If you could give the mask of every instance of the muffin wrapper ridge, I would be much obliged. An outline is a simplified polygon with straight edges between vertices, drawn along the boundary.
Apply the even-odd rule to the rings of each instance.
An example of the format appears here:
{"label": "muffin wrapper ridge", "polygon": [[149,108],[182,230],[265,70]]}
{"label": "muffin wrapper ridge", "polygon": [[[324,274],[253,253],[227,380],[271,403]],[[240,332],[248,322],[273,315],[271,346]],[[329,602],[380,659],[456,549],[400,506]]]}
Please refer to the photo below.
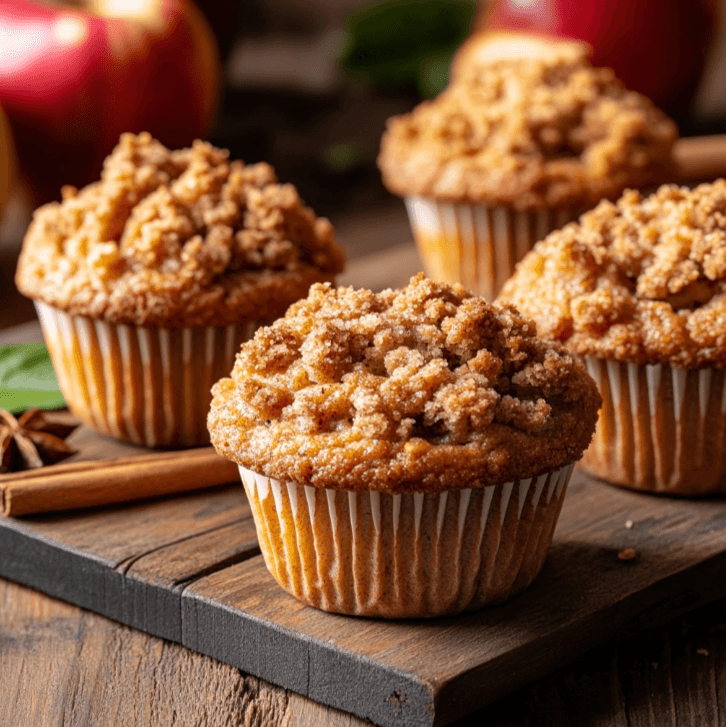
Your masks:
{"label": "muffin wrapper ridge", "polygon": [[150,447],[167,446],[193,446],[208,443],[209,439],[206,423],[213,383],[231,371],[240,343],[253,335],[258,323],[251,322],[225,327],[190,327],[171,330],[111,324],[84,316],[74,316],[36,300],[36,308],[60,388],[70,410],[84,423],[105,434]]}
{"label": "muffin wrapper ridge", "polygon": [[504,601],[529,586],[544,564],[574,464],[569,464],[556,471],[498,486],[450,490],[439,493],[408,492],[397,494],[373,491],[343,491],[282,482],[240,467],[240,474],[253,512],[260,546],[268,569],[280,585],[299,600],[323,610],[353,615],[399,618],[430,617],[457,613]]}
{"label": "muffin wrapper ridge", "polygon": [[426,274],[435,281],[451,283],[460,282],[466,289],[492,302],[508,278],[513,274],[516,265],[533,246],[554,230],[577,218],[582,209],[565,208],[548,210],[520,211],[504,206],[488,206],[479,204],[443,202],[420,197],[406,197],[405,202],[409,219]]}
{"label": "muffin wrapper ridge", "polygon": [[587,370],[597,383],[603,398],[603,404],[593,440],[580,465],[591,474],[624,487],[668,494],[693,496],[726,492],[726,377],[723,369],[682,369],[663,364],[643,365],[585,357]]}

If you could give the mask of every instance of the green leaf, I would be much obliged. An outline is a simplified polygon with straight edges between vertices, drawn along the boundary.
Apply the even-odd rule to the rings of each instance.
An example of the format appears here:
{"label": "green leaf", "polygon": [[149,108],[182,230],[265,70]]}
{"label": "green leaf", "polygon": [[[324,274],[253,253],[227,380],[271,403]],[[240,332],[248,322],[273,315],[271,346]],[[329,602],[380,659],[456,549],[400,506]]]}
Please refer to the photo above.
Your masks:
{"label": "green leaf", "polygon": [[[417,86],[429,96],[439,92],[448,78],[448,65],[455,51],[469,33],[477,5],[476,0],[375,0],[355,8],[348,19],[346,30],[347,42],[339,60],[342,67],[350,74],[378,87],[402,87],[408,85]],[[442,70],[432,66],[440,66],[442,62],[446,65],[442,82]]]}
{"label": "green leaf", "polygon": [[323,155],[323,159],[326,166],[330,171],[338,173],[344,173],[353,169],[362,162],[364,156],[358,145],[352,141],[346,141],[331,145],[324,150]]}
{"label": "green leaf", "polygon": [[65,407],[65,402],[60,392],[47,348],[44,343],[0,346],[0,407],[14,413],[18,413],[32,407],[39,407],[45,409],[57,409]]}

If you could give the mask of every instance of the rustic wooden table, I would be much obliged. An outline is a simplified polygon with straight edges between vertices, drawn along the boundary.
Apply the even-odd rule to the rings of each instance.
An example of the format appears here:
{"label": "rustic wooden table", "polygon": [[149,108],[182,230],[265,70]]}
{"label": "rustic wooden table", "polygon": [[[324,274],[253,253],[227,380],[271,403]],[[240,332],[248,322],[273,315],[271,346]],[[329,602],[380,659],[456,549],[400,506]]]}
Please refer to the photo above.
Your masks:
{"label": "rustic wooden table", "polygon": [[[173,642],[140,631],[0,577],[0,724],[14,727],[118,725],[133,727],[167,725],[217,727],[240,724],[251,727],[362,727],[370,722],[315,702]],[[540,679],[453,723],[457,727],[487,724],[492,727],[541,725],[591,727],[610,726],[726,725],[726,599],[720,599],[648,631],[647,622],[640,634],[592,649],[575,662]],[[406,243],[353,258],[341,283],[365,284],[376,289],[399,285],[420,266],[412,243]],[[31,323],[0,330],[0,344],[23,342],[38,337],[37,323]],[[389,222],[396,235],[402,230],[399,216],[394,215]],[[709,598],[694,590],[691,604],[701,604]],[[687,592],[679,610],[688,611],[690,598]]]}
{"label": "rustic wooden table", "polygon": [[[360,727],[371,723],[321,705],[173,643],[154,637],[0,578],[0,724],[15,727],[73,726],[194,727]],[[613,727],[714,726],[726,724],[726,628],[724,621],[725,601],[718,601],[647,635],[625,643],[600,647],[569,667],[548,676],[455,723],[455,727],[538,727]]]}

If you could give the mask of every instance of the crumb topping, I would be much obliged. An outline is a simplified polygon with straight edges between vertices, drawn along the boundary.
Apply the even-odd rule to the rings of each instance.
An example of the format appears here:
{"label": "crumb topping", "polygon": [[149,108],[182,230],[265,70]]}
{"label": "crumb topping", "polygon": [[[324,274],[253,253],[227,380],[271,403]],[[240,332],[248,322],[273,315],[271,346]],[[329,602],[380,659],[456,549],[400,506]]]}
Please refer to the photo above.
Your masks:
{"label": "crumb topping", "polygon": [[603,202],[576,222],[550,234],[521,261],[511,279],[505,285],[497,301],[511,303],[536,321],[539,334],[563,342],[577,354],[641,363],[664,363],[684,367],[726,366],[726,181],[718,180],[691,190],[667,184],[645,200],[637,191],[626,191],[617,203]]}
{"label": "crumb topping", "polygon": [[379,293],[316,284],[307,298],[294,304],[283,317],[242,345],[231,376],[216,383],[208,422],[213,444],[221,454],[257,472],[283,480],[337,489],[366,489],[394,491],[480,487],[551,471],[580,458],[594,431],[600,399],[595,384],[578,361],[559,346],[537,338],[534,324],[510,307],[497,308],[465,292],[462,287],[433,283],[419,273],[406,288]]}
{"label": "crumb topping", "polygon": [[395,194],[513,205],[519,209],[535,209],[556,206],[592,206],[604,198],[614,199],[626,188],[653,185],[670,180],[672,146],[677,136],[677,126],[645,96],[625,89],[610,68],[595,68],[588,62],[589,47],[580,43],[527,40],[524,48],[501,47],[502,41],[484,35],[455,67],[450,85],[434,100],[423,102],[410,113],[389,119],[378,160],[385,184]]}
{"label": "crumb topping", "polygon": [[329,280],[342,269],[344,258],[328,219],[318,218],[301,201],[294,186],[278,183],[272,167],[265,163],[246,165],[240,161],[228,161],[228,153],[199,140],[190,148],[171,152],[147,133],[125,134],[104,164],[101,180],[79,191],[72,187],[63,188],[63,202],[46,205],[37,211],[24,241],[15,281],[23,293],[74,314],[88,315],[111,322],[164,327],[203,325],[227,325],[249,316],[271,319],[282,314],[290,303],[306,295],[311,282]]}

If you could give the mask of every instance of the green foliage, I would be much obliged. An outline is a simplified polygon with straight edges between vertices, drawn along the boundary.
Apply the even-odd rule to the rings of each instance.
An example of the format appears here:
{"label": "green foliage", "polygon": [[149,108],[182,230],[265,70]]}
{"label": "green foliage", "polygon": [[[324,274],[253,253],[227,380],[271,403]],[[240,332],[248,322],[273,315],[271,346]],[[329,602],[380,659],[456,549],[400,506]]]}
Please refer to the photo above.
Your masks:
{"label": "green foliage", "polygon": [[432,97],[442,90],[448,80],[448,69],[451,58],[470,30],[476,7],[475,0],[378,0],[360,7],[350,16],[346,30],[347,44],[340,61],[343,68],[352,75],[374,86],[386,88],[397,88],[414,85],[423,96]]}
{"label": "green foliage", "polygon": [[359,147],[353,142],[341,142],[327,147],[324,151],[323,157],[325,165],[331,172],[340,173],[345,173],[358,166],[363,158],[363,154]]}
{"label": "green foliage", "polygon": [[48,351],[44,343],[0,346],[0,407],[14,413],[18,413],[32,407],[39,407],[45,409],[56,409],[65,407],[65,402],[60,392]]}

